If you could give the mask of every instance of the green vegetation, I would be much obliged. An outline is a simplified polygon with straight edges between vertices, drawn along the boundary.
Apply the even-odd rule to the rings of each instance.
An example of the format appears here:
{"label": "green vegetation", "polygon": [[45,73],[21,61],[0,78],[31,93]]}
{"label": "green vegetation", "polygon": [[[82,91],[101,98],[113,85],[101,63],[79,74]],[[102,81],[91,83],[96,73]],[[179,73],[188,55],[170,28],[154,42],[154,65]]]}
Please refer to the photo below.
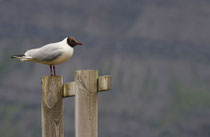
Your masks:
{"label": "green vegetation", "polygon": [[5,137],[11,137],[18,136],[19,130],[20,130],[17,123],[17,117],[16,117],[18,112],[20,112],[21,108],[21,106],[19,105],[14,105],[10,106],[0,106],[0,116],[1,114],[0,120],[1,118],[0,131],[1,135],[3,135]]}
{"label": "green vegetation", "polygon": [[155,78],[153,76],[152,72],[153,72],[150,66],[149,65],[146,69],[146,75],[145,73],[144,77],[141,90],[140,95],[142,97],[151,98],[152,96],[154,97],[157,92],[156,90],[158,89],[158,80]]}
{"label": "green vegetation", "polygon": [[36,108],[25,108],[25,106],[21,103],[17,103],[19,104],[11,104],[3,106],[0,106],[0,122],[1,120],[0,128],[0,132],[3,137],[12,137],[23,136],[21,135],[25,132],[23,131],[28,129],[31,132],[27,132],[24,134],[31,136],[31,137],[35,137],[40,136],[40,132],[41,128],[40,122],[35,120],[39,115],[40,112],[41,111]]}
{"label": "green vegetation", "polygon": [[160,136],[163,137],[166,135],[164,134],[172,133],[178,136],[182,129],[181,128],[183,124],[187,124],[184,122],[189,122],[187,117],[194,117],[198,112],[199,114],[201,110],[201,114],[202,114],[202,110],[208,109],[210,106],[210,89],[206,89],[197,87],[198,88],[191,88],[187,87],[180,81],[182,80],[172,80],[169,85],[169,89],[171,98],[171,102],[168,109],[167,113],[163,114],[163,115],[160,121]]}

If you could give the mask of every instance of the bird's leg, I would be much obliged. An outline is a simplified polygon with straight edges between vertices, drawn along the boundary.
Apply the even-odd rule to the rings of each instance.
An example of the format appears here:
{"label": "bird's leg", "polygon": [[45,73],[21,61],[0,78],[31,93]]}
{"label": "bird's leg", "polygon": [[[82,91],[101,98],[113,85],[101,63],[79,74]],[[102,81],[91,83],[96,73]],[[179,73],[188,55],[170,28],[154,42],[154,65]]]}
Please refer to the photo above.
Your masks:
{"label": "bird's leg", "polygon": [[50,75],[53,76],[52,67],[52,65],[50,65]]}
{"label": "bird's leg", "polygon": [[53,65],[54,76],[56,76],[55,65]]}

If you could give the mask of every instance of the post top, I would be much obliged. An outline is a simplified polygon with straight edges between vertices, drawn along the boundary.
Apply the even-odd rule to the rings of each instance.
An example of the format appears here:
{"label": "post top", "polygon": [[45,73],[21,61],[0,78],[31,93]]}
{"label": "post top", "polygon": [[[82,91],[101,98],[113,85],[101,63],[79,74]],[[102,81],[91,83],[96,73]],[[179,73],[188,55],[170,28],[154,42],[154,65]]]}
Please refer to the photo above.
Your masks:
{"label": "post top", "polygon": [[98,72],[98,70],[78,70],[74,73],[81,72]]}
{"label": "post top", "polygon": [[62,78],[62,76],[57,75],[55,76],[44,76],[41,78]]}
{"label": "post top", "polygon": [[44,76],[41,78],[41,82],[48,81],[48,80],[53,81],[61,81],[63,84],[63,77],[61,76]]}

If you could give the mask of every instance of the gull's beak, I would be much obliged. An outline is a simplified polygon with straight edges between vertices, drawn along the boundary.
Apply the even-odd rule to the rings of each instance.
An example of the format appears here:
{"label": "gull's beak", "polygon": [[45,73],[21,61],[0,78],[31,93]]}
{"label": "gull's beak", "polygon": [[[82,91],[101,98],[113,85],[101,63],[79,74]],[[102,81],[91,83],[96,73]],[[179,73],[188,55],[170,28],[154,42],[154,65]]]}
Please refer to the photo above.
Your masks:
{"label": "gull's beak", "polygon": [[78,41],[77,45],[83,45],[83,43],[79,43]]}

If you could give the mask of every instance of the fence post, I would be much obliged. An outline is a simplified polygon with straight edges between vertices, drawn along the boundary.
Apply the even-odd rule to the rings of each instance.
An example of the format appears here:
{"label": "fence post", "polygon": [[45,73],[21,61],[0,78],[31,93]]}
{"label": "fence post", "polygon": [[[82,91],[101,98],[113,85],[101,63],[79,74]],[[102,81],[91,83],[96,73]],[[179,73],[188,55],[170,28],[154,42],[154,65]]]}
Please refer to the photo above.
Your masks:
{"label": "fence post", "polygon": [[41,90],[42,88],[41,94],[42,116],[42,137],[63,137],[63,111],[62,92],[62,86],[63,80],[61,76],[44,76],[46,77],[42,77],[41,84]]}
{"label": "fence post", "polygon": [[97,89],[97,85],[98,71],[96,70],[80,70],[75,72],[75,78],[76,86],[75,91],[75,124],[76,132],[75,130],[76,137],[97,137],[98,135],[98,102]]}

